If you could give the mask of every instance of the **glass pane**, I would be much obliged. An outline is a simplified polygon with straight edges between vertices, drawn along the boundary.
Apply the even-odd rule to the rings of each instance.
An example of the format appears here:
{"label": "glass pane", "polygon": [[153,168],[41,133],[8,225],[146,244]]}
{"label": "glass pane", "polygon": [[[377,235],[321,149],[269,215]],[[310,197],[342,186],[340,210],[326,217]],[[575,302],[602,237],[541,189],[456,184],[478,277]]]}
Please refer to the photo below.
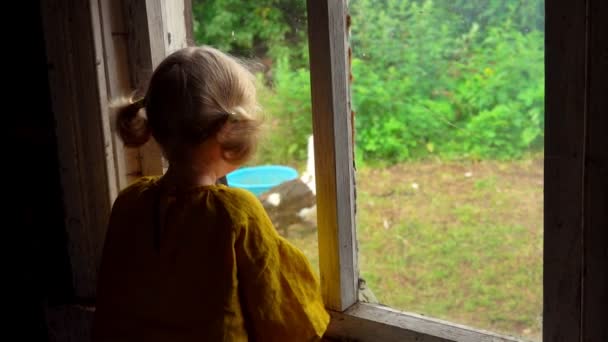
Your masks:
{"label": "glass pane", "polygon": [[353,108],[356,114],[357,227],[360,273],[377,301],[395,308],[532,340],[541,340],[542,298],[544,87],[544,1],[477,0],[351,0],[349,4],[352,23],[351,34],[353,81],[352,86]]}
{"label": "glass pane", "polygon": [[[227,179],[230,186],[243,186],[251,190],[261,199],[278,231],[303,251],[318,272],[318,258],[316,216],[316,201],[314,179],[314,162],[312,152],[312,123],[305,0],[262,0],[258,1],[236,0],[192,0],[195,43],[210,45],[240,58],[254,70],[259,82],[258,93],[265,120],[265,132],[255,158]],[[283,170],[275,166],[287,167],[295,170],[297,174],[283,174]],[[271,185],[259,189],[252,187],[260,183]]]}

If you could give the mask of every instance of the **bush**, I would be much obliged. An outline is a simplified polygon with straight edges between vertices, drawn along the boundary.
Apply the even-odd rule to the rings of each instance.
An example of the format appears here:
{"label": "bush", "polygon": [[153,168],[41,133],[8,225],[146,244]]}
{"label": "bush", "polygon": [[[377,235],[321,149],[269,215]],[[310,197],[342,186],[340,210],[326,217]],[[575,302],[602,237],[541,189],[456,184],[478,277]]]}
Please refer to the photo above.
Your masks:
{"label": "bush", "polygon": [[[354,78],[352,90],[358,160],[392,163],[435,156],[446,158],[512,159],[543,148],[544,128],[544,59],[543,0],[516,3],[511,1],[486,1],[472,2],[468,0],[441,1],[421,0],[351,0],[351,43],[353,51],[352,65]],[[217,44],[250,57],[261,45],[265,54],[256,57],[270,59],[272,65],[270,81],[261,87],[260,94],[267,115],[269,131],[256,162],[298,163],[306,159],[306,138],[311,132],[310,83],[306,60],[308,49],[302,35],[303,6],[296,0],[279,0],[280,6],[271,6],[273,0],[265,0],[259,3],[247,2],[245,7],[235,7],[236,0],[199,0],[194,3],[201,17],[197,21],[197,36],[200,43]],[[233,27],[241,21],[246,24],[235,33],[225,27]],[[202,17],[201,13],[218,13],[214,16]]]}
{"label": "bush", "polygon": [[[379,8],[375,0],[357,0],[352,2],[353,24],[352,41],[354,58],[353,63],[353,101],[356,113],[357,145],[365,160],[378,160],[397,162],[437,155],[444,158],[478,158],[501,159],[518,158],[528,151],[542,149],[544,125],[544,75],[543,32],[536,30],[523,32],[514,25],[509,17],[494,26],[480,26],[473,21],[467,32],[462,30],[464,18],[456,18],[432,1],[386,1],[384,7]],[[513,6],[510,13],[518,13]]]}
{"label": "bush", "polygon": [[277,163],[288,165],[299,165],[307,159],[307,148],[308,136],[312,134],[311,113],[310,75],[308,70],[303,68],[292,70],[287,59],[283,58],[279,62],[273,73],[273,85],[269,86],[260,81],[260,98],[266,123],[265,132],[255,162],[260,164]]}

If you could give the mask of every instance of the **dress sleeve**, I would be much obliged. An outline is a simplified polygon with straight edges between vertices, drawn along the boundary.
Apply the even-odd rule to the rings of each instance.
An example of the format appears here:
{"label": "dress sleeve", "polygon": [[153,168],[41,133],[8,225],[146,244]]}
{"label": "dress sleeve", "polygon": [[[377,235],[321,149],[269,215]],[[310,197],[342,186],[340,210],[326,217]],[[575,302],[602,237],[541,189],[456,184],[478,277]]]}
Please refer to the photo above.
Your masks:
{"label": "dress sleeve", "polygon": [[251,195],[241,204],[247,207],[248,218],[239,231],[235,243],[235,251],[237,259],[239,290],[248,331],[253,341],[317,341],[322,338],[330,319],[322,300],[319,282],[309,262],[302,252],[279,235],[258,199]]}

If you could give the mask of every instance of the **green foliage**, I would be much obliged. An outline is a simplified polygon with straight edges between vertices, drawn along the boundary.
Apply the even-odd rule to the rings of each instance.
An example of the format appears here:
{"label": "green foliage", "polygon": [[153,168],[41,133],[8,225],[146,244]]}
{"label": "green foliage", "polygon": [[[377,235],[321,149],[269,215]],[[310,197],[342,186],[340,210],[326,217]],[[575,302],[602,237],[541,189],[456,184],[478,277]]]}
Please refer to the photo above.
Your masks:
{"label": "green foliage", "polygon": [[[443,158],[504,159],[518,158],[530,151],[543,149],[544,124],[544,0],[519,1],[493,0],[475,1],[465,0],[443,1],[419,0],[350,0],[352,60],[354,80],[352,86],[353,108],[356,114],[356,152],[359,161],[392,163],[435,156]],[[303,0],[262,0],[253,2],[232,0],[194,0],[196,38],[199,43],[211,44],[240,56],[262,58],[270,69],[260,93],[271,128],[258,162],[299,161],[306,157],[306,136],[311,135],[310,96],[305,29],[305,5]]]}
{"label": "green foliage", "polygon": [[279,163],[287,165],[305,161],[307,157],[307,137],[312,133],[311,120],[311,106],[310,79],[308,70],[303,68],[293,71],[287,59],[283,58],[278,62],[273,75],[274,84],[272,88],[260,86],[260,100],[265,114],[266,134],[262,141],[256,163]]}
{"label": "green foliage", "polygon": [[306,62],[307,48],[304,43],[306,39],[306,14],[304,0],[258,0],[254,1],[232,0],[193,0],[194,32],[196,43],[210,45],[238,56],[243,56],[253,58],[270,58],[274,59],[287,56],[295,61],[291,65],[301,67]]}
{"label": "green foliage", "polygon": [[449,102],[441,96],[442,88],[451,80],[446,73],[450,66],[450,57],[454,52],[456,45],[448,22],[433,14],[431,2],[421,3],[402,1],[387,1],[385,6],[379,8],[376,2],[371,0],[352,1],[353,24],[352,39],[353,52],[353,73],[355,77],[352,91],[356,114],[357,142],[365,159],[382,159],[392,161],[411,159],[435,152],[435,145],[444,137],[445,123],[452,119],[453,111]]}
{"label": "green foliage", "polygon": [[456,86],[454,99],[465,121],[447,150],[453,153],[468,153],[473,156],[484,158],[514,158],[519,157],[528,150],[542,148],[544,127],[544,70],[543,35],[537,31],[527,34],[509,29],[508,25],[489,30],[485,39],[474,49],[473,53],[459,68],[472,71]]}
{"label": "green foliage", "polygon": [[[544,120],[544,74],[543,33],[538,30],[530,30],[531,24],[516,17],[522,7],[509,5],[505,2],[483,2],[497,5],[481,11],[493,21],[478,15],[484,27],[464,15],[468,7],[463,4],[459,11],[454,11],[455,6],[442,7],[432,1],[384,1],[381,7],[376,0],[352,0],[351,11],[353,15],[352,44],[354,53],[353,68],[355,79],[353,86],[353,100],[356,112],[357,143],[365,161],[379,159],[395,162],[437,155],[444,158],[518,158],[529,150],[542,148]],[[500,14],[498,21],[491,13]],[[461,29],[470,23],[468,31]],[[512,19],[519,19],[518,24],[514,24]]]}

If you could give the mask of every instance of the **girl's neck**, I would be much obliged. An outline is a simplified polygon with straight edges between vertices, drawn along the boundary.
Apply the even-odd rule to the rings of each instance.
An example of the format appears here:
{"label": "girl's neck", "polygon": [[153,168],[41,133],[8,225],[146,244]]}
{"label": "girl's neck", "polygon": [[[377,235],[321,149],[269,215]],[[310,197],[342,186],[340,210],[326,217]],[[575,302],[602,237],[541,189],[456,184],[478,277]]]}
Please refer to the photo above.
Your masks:
{"label": "girl's neck", "polygon": [[170,161],[170,165],[167,171],[163,177],[165,183],[173,187],[186,189],[198,186],[205,186],[217,184],[217,180],[230,172],[237,167],[231,164],[224,159],[222,151],[219,145],[215,139],[209,139],[197,146],[193,147],[189,150],[184,151],[181,158],[175,158]]}
{"label": "girl's neck", "polygon": [[163,179],[165,183],[172,187],[183,188],[190,188],[198,186],[207,186],[216,184],[218,177],[212,168],[196,166],[191,164],[189,165],[170,165],[166,173],[164,174]]}

